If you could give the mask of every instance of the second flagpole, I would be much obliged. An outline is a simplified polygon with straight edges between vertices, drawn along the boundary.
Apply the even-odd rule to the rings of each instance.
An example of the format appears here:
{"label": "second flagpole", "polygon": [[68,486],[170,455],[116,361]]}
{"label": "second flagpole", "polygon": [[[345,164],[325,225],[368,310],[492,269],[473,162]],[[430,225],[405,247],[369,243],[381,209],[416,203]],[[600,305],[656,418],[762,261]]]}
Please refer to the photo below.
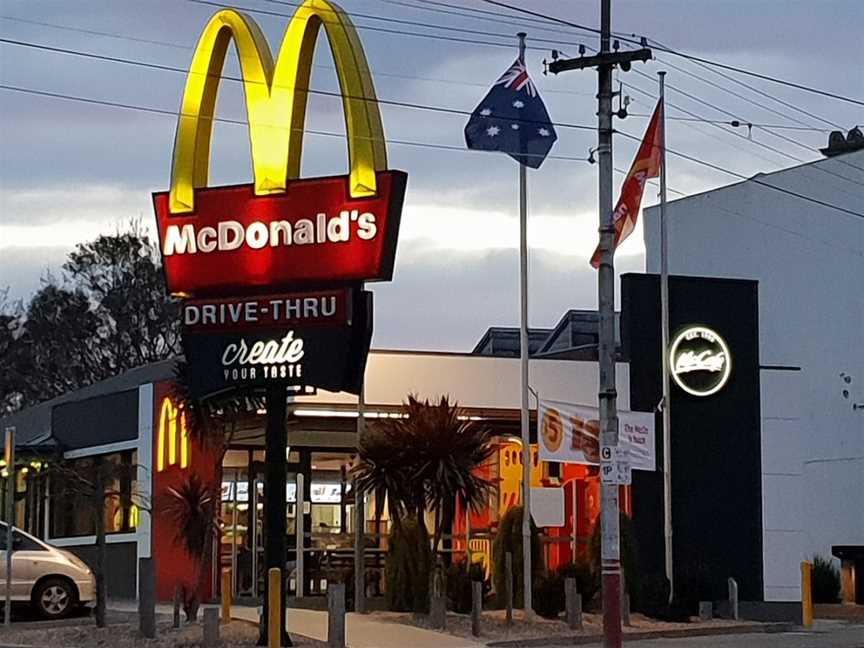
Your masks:
{"label": "second flagpole", "polygon": [[[522,525],[523,547],[523,588],[524,616],[526,620],[533,617],[532,592],[532,579],[530,486],[531,458],[529,423],[529,350],[528,325],[528,257],[527,234],[527,167],[521,161],[518,166],[519,170],[520,245],[520,358],[521,380],[521,428],[522,450],[522,488],[523,510]],[[519,61],[524,64],[526,32],[517,33],[519,41]]]}
{"label": "second flagpole", "polygon": [[668,353],[670,332],[669,309],[668,246],[666,215],[666,177],[665,88],[665,71],[659,71],[658,75],[659,79],[659,97],[661,104],[661,113],[660,126],[661,130],[660,195],[661,263],[661,320],[662,334],[661,357],[663,395],[662,400],[663,430],[664,517],[665,574],[669,584],[669,603],[674,599],[674,581],[672,536],[673,532],[672,521],[671,445],[670,371]]}

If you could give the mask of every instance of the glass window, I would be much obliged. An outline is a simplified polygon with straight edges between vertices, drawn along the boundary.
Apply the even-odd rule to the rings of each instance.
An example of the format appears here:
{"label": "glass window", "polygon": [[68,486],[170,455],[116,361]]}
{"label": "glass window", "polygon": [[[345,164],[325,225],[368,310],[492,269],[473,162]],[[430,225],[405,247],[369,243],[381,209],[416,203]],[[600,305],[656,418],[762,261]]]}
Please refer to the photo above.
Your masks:
{"label": "glass window", "polygon": [[81,458],[65,462],[61,465],[55,465],[52,471],[49,497],[51,506],[50,533],[53,538],[86,536],[95,534],[94,499],[94,477],[100,465],[104,478],[102,500],[105,534],[126,533],[134,531],[137,524],[137,509],[133,501],[133,495],[136,491],[137,454],[133,451],[124,452]]}

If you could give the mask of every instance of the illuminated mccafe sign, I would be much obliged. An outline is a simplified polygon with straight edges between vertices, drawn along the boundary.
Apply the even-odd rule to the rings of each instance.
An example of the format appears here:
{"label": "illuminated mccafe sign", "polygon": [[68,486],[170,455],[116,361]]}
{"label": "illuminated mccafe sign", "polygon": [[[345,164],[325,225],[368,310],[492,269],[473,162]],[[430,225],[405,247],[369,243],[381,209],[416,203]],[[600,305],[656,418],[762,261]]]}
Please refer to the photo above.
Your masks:
{"label": "illuminated mccafe sign", "polygon": [[721,390],[729,380],[732,361],[730,352],[726,343],[718,333],[704,326],[689,326],[678,332],[670,344],[669,353],[669,364],[671,375],[677,385],[686,392],[695,396],[709,396]]}
{"label": "illuminated mccafe sign", "polygon": [[[329,0],[306,0],[291,18],[275,61],[261,30],[247,14],[231,9],[220,10],[209,20],[196,46],[183,96],[174,147],[170,190],[153,194],[167,284],[171,293],[197,296],[224,296],[265,290],[391,280],[407,174],[388,169],[383,128],[374,87],[363,48],[351,20],[343,10]],[[299,179],[309,82],[319,28],[324,28],[332,51],[342,94],[348,143],[349,173],[343,176]],[[209,159],[217,92],[229,44],[235,44],[245,91],[254,184],[208,188]]]}

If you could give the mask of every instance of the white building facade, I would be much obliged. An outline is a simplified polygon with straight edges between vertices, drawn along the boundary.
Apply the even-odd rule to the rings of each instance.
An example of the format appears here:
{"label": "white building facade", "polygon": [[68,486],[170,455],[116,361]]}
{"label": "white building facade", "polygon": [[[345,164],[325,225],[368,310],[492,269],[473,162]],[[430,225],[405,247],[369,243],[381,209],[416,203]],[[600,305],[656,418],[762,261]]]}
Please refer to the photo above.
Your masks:
{"label": "white building facade", "polygon": [[[799,563],[817,553],[829,557],[833,545],[864,546],[864,326],[864,149],[769,174],[761,174],[743,182],[667,203],[668,265],[670,274],[758,280],[760,354],[764,596],[766,601],[800,601]],[[660,271],[659,207],[645,209],[646,271],[653,274]]]}

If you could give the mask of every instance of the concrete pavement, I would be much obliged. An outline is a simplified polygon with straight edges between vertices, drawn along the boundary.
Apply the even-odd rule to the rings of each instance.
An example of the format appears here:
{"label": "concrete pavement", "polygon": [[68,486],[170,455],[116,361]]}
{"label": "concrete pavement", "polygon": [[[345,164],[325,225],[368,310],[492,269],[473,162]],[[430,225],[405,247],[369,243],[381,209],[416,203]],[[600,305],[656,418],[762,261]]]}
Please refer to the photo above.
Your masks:
{"label": "concrete pavement", "polygon": [[[649,639],[630,642],[625,640],[625,646],[636,648],[864,648],[864,625],[856,625],[834,621],[817,621],[812,631],[798,631],[770,634],[742,634],[696,637],[685,637],[673,639]],[[563,648],[565,644],[558,644],[547,648]]]}
{"label": "concrete pavement", "polygon": [[[346,619],[346,629],[347,645],[352,648],[482,648],[485,644],[445,634],[406,625],[381,621],[368,616],[349,613]],[[322,641],[327,641],[327,612],[323,611],[289,608],[287,611],[288,633],[296,633]],[[232,617],[258,623],[258,612],[256,608],[234,607],[232,611]]]}

